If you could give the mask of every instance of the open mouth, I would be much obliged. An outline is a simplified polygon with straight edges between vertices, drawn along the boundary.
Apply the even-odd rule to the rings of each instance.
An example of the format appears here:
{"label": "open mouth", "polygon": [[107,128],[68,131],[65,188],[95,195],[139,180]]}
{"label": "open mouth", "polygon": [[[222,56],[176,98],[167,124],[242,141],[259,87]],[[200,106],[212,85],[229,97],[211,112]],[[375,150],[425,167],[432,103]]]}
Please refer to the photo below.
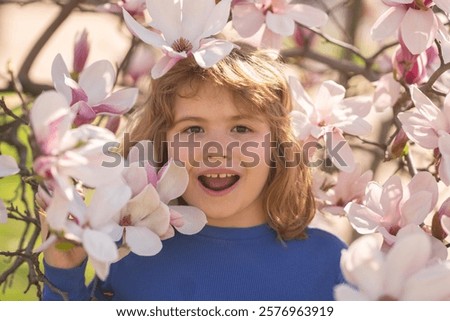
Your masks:
{"label": "open mouth", "polygon": [[221,174],[210,174],[200,175],[198,178],[201,184],[206,188],[213,191],[222,191],[227,189],[233,186],[238,181],[240,177],[235,174],[223,173]]}

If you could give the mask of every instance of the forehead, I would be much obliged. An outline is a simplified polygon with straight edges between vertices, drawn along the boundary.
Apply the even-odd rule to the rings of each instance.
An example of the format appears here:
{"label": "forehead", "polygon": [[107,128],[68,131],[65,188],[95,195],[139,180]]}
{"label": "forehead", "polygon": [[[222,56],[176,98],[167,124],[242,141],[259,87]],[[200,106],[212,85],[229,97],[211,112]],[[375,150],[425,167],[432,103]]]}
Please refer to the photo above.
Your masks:
{"label": "forehead", "polygon": [[244,118],[254,118],[262,121],[266,118],[261,111],[256,108],[251,102],[246,101],[240,95],[226,87],[204,82],[180,86],[174,101],[174,116],[175,120],[183,117],[194,116],[201,116],[214,115],[220,117],[233,117],[240,116]]}

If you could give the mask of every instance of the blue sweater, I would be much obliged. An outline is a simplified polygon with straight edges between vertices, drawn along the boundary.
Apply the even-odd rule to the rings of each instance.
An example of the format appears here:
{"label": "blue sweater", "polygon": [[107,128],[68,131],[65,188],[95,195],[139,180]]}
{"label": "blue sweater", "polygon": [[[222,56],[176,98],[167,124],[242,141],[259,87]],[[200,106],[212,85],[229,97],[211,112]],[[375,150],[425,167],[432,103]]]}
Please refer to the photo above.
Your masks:
{"label": "blue sweater", "polygon": [[[333,287],[338,284],[344,282],[339,265],[341,250],[346,246],[338,238],[327,232],[317,229],[308,229],[308,239],[279,242],[274,231],[266,225],[247,228],[225,228],[206,226],[200,233],[189,236],[176,233],[174,237],[164,241],[162,251],[155,256],[147,257],[139,256],[132,253],[111,266],[110,273],[106,281],[102,282],[96,279],[86,288],[84,274],[86,261],[82,266],[68,270],[55,268],[45,265],[46,276],[56,287],[68,293],[71,300],[89,300],[93,294],[97,299],[130,300],[134,301],[145,300],[171,301],[178,300],[188,301],[201,300],[235,300],[272,300],[277,301],[284,300],[299,301],[333,300]],[[58,300],[63,299],[45,285],[43,300]]]}

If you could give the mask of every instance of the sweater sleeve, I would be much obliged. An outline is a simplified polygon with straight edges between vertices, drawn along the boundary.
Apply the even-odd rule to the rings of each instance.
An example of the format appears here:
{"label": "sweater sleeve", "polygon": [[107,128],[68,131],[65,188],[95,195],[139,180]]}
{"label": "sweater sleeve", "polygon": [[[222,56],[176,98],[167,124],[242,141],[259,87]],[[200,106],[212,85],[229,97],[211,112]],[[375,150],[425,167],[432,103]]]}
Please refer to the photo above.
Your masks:
{"label": "sweater sleeve", "polygon": [[[44,259],[45,275],[50,283],[57,289],[66,294],[69,300],[90,300],[89,290],[85,284],[85,271],[87,263],[86,259],[80,266],[70,269],[62,269],[53,267],[47,264]],[[43,295],[42,299],[48,301],[64,300],[63,296],[47,284],[44,284]]]}

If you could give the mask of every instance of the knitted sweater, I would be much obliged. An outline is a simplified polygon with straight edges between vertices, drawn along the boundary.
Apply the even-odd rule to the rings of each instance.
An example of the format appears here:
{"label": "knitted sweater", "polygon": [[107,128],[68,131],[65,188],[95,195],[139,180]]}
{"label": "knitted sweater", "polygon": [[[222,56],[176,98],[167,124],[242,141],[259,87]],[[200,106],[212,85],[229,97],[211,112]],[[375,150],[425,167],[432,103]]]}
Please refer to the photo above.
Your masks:
{"label": "knitted sweater", "polygon": [[[88,300],[93,296],[98,299],[129,300],[133,301],[146,300],[181,300],[185,301],[204,300],[259,300],[289,300],[293,301],[302,300],[312,301],[321,300],[333,300],[333,289],[335,285],[344,282],[339,265],[341,250],[345,248],[345,244],[332,234],[319,229],[311,228],[307,230],[308,238],[303,240],[293,240],[282,242],[276,238],[276,234],[267,224],[248,228],[226,228],[207,226],[197,234],[189,236],[177,233],[174,237],[163,241],[163,249],[158,255],[147,257],[139,256],[132,253],[116,263],[112,264],[108,278],[103,282],[96,279],[85,287],[85,262],[79,267],[67,270],[50,267],[45,263],[45,275],[58,288],[68,293],[71,300]],[[45,285],[43,300],[58,300],[63,299]]]}

